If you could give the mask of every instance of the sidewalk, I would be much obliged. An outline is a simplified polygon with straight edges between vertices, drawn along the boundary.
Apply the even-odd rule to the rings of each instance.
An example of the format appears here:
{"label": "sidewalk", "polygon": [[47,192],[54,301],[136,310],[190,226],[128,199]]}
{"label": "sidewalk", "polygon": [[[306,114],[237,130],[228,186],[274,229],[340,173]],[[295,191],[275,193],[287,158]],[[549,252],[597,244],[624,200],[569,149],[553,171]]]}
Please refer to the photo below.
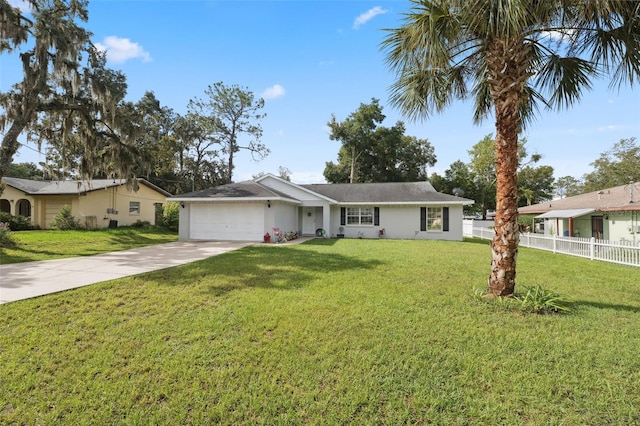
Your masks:
{"label": "sidewalk", "polygon": [[254,244],[249,242],[190,241],[186,242],[176,242],[90,256],[43,261],[0,265],[0,304],[39,296],[142,273],[171,267],[203,259]]}

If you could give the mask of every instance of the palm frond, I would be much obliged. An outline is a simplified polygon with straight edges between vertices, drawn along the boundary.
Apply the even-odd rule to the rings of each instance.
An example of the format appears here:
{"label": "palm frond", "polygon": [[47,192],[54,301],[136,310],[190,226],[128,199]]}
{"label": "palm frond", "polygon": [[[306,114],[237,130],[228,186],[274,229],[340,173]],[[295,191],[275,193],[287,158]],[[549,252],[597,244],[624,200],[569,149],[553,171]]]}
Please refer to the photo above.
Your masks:
{"label": "palm frond", "polygon": [[558,55],[552,54],[547,56],[542,68],[538,70],[537,79],[538,84],[542,89],[550,94],[546,102],[548,107],[555,108],[566,108],[577,102],[580,98],[584,89],[591,89],[591,77],[599,75],[597,67],[590,61],[577,57],[562,57]]}
{"label": "palm frond", "polygon": [[467,93],[463,67],[450,67],[442,69],[423,69],[417,64],[412,68],[404,71],[390,87],[390,102],[401,110],[410,120],[423,119],[436,112],[444,110],[455,99],[463,99]]}

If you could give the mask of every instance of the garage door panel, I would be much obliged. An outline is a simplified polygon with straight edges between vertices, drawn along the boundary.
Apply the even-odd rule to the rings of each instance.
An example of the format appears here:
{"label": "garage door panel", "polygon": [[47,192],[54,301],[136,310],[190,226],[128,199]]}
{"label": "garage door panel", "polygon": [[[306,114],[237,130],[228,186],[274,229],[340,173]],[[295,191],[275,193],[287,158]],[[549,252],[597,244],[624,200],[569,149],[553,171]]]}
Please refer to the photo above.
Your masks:
{"label": "garage door panel", "polygon": [[190,227],[191,233],[190,238],[196,240],[236,240],[257,241],[261,240],[264,226],[264,209],[262,205],[203,205],[191,205],[191,223]]}

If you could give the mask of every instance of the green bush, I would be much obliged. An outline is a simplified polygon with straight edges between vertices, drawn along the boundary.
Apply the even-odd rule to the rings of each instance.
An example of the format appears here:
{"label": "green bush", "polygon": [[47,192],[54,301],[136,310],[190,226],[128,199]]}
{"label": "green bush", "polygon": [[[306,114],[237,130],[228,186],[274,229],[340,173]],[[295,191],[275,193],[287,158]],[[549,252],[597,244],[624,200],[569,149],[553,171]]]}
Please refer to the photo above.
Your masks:
{"label": "green bush", "polygon": [[556,292],[542,288],[540,285],[526,288],[526,292],[521,295],[516,295],[516,298],[520,303],[522,310],[540,314],[551,313],[558,313],[571,311],[569,305],[566,299]]}
{"label": "green bush", "polygon": [[137,229],[144,228],[148,228],[152,226],[150,222],[148,221],[144,221],[138,220],[130,226],[133,228],[139,228]]}
{"label": "green bush", "polygon": [[529,215],[523,214],[518,216],[518,225],[522,228],[526,228],[532,231],[533,227],[533,220],[535,216],[536,215]]}
{"label": "green bush", "polygon": [[179,222],[180,204],[176,202],[168,202],[163,206],[162,225],[171,231],[177,232],[178,230]]}
{"label": "green bush", "polygon": [[74,230],[83,228],[81,225],[79,220],[74,217],[71,213],[71,206],[66,205],[61,208],[59,213],[55,216],[53,221],[51,224],[52,227],[59,230]]}
{"label": "green bush", "polygon": [[0,222],[0,248],[6,248],[15,246],[15,242],[12,237],[11,227],[5,222]]}
{"label": "green bush", "polygon": [[538,285],[531,287],[525,287],[526,291],[522,294],[517,292],[513,297],[495,297],[493,298],[487,297],[487,290],[478,289],[474,289],[473,299],[479,302],[487,302],[501,309],[508,310],[517,310],[526,313],[544,314],[557,313],[566,313],[571,311],[569,302],[561,295],[553,291],[545,289]]}
{"label": "green bush", "polygon": [[0,222],[7,224],[12,231],[16,231],[31,230],[35,229],[29,218],[20,215],[14,216],[6,212],[0,212]]}

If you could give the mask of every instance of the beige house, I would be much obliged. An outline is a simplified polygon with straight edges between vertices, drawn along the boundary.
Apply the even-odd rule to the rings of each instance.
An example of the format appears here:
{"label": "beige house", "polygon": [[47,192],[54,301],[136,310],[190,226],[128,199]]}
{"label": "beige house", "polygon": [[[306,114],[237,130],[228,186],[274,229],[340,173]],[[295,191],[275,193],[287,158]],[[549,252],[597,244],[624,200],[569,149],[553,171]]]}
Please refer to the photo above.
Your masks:
{"label": "beige house", "polygon": [[534,205],[518,208],[519,214],[535,214],[535,232],[542,233],[578,237],[593,237],[599,240],[622,241],[637,241],[640,235],[640,182],[629,184],[587,193],[571,197],[553,200]]}
{"label": "beige house", "polygon": [[31,218],[32,224],[46,230],[65,204],[70,206],[72,215],[81,221],[81,224],[90,229],[132,225],[138,221],[147,221],[155,225],[156,207],[165,203],[166,198],[172,194],[143,179],[137,179],[129,186],[125,180],[115,179],[102,179],[87,181],[38,181],[6,177],[2,179],[5,187],[0,197],[0,211]]}

